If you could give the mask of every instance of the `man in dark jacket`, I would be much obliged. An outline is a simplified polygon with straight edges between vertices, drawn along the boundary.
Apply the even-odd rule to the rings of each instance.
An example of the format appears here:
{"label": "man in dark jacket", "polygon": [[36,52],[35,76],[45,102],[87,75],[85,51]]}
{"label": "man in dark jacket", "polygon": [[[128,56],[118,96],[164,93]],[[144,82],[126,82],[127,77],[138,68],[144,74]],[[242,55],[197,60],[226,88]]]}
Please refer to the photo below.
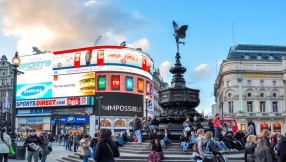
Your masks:
{"label": "man in dark jacket", "polygon": [[202,128],[201,122],[199,121],[197,116],[194,116],[194,120],[192,124],[193,129],[195,132],[199,129]]}
{"label": "man in dark jacket", "polygon": [[285,162],[286,160],[286,136],[282,138],[279,143],[281,144],[277,147],[277,153],[280,160],[280,162]]}
{"label": "man in dark jacket", "polygon": [[39,157],[38,151],[40,147],[43,143],[40,138],[36,135],[36,131],[32,129],[31,131],[30,129],[30,136],[28,136],[24,143],[24,146],[27,147],[27,161],[30,162],[32,161],[32,157],[34,157],[34,161],[37,162]]}
{"label": "man in dark jacket", "polygon": [[233,137],[233,136],[232,132],[228,131],[228,133],[227,131],[223,137],[223,141],[226,145],[228,148],[229,149],[232,151],[238,151],[235,149],[237,145],[237,143]]}
{"label": "man in dark jacket", "polygon": [[136,134],[137,140],[138,138],[138,142],[140,145],[142,141],[141,130],[141,120],[137,117],[139,116],[135,115],[134,126],[134,130]]}

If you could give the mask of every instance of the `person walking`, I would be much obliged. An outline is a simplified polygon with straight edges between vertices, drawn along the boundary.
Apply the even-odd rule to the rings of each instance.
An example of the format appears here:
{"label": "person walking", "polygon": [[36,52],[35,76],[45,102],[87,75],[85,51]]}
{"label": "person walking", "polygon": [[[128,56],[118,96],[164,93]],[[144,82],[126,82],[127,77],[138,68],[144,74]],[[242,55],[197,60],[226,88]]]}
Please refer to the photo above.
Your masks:
{"label": "person walking", "polygon": [[9,135],[7,134],[6,133],[6,128],[2,128],[1,130],[0,141],[0,162],[2,162],[3,161],[3,157],[4,158],[4,162],[8,162],[8,160],[9,148],[11,144],[11,139]]}
{"label": "person walking", "polygon": [[47,140],[44,135],[41,135],[40,138],[43,144],[39,147],[41,147],[40,151],[41,155],[41,162],[46,162],[47,156],[48,155],[50,154],[49,147],[48,149],[49,143],[48,141],[47,143]]}
{"label": "person walking", "polygon": [[30,136],[26,138],[25,143],[24,141],[24,146],[27,147],[27,160],[28,162],[32,162],[32,157],[34,158],[34,162],[38,162],[39,155],[38,150],[39,152],[40,145],[44,144],[43,143],[40,138],[36,135],[36,131],[33,129],[31,130],[30,131]]}
{"label": "person walking", "polygon": [[78,136],[76,134],[75,132],[72,138],[73,144],[74,144],[73,148],[74,152],[77,152],[77,149],[79,142]]}
{"label": "person walking", "polygon": [[[55,140],[55,138],[52,132],[48,135],[49,148],[50,147],[52,149],[53,148],[52,145]],[[51,152],[52,152],[53,151],[51,151]]]}
{"label": "person walking", "polygon": [[80,141],[80,146],[81,148],[80,155],[83,156],[83,162],[88,162],[88,158],[90,155],[89,149],[90,143],[89,141],[90,137],[89,135],[84,135],[82,139]]}
{"label": "person walking", "polygon": [[277,148],[277,152],[279,159],[278,157],[278,162],[285,162],[286,160],[286,137],[283,137],[282,135],[278,138],[280,138]]}
{"label": "person walking", "polygon": [[93,159],[98,162],[115,162],[114,157],[119,157],[120,155],[117,145],[112,139],[112,134],[110,130],[108,129],[100,129],[100,130],[98,134],[98,138],[99,142],[97,143]]}
{"label": "person walking", "polygon": [[136,134],[137,140],[138,138],[138,142],[140,145],[142,141],[141,128],[141,120],[139,119],[137,115],[135,115],[134,129]]}

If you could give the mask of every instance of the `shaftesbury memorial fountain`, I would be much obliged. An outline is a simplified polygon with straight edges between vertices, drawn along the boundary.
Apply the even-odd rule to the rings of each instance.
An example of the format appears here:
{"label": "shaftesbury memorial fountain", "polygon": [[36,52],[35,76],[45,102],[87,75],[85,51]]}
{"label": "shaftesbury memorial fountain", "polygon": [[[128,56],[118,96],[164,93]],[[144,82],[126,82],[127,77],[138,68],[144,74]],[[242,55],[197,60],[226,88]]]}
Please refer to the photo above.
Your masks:
{"label": "shaftesbury memorial fountain", "polygon": [[204,116],[200,114],[194,109],[200,104],[199,94],[200,90],[196,89],[193,89],[186,87],[186,83],[183,75],[187,69],[183,67],[180,61],[181,57],[179,51],[179,44],[184,44],[184,42],[180,42],[180,39],[184,39],[186,36],[186,31],[189,25],[184,25],[179,28],[177,24],[173,20],[173,25],[175,33],[174,34],[177,46],[176,61],[173,68],[172,66],[169,71],[173,74],[173,79],[172,77],[171,85],[168,89],[164,90],[158,92],[159,96],[159,104],[165,111],[159,115],[158,118],[160,122],[160,128],[164,128],[167,127],[171,130],[172,134],[182,134],[183,126],[182,124],[186,117],[188,117],[192,120],[194,116],[198,116],[202,122]]}

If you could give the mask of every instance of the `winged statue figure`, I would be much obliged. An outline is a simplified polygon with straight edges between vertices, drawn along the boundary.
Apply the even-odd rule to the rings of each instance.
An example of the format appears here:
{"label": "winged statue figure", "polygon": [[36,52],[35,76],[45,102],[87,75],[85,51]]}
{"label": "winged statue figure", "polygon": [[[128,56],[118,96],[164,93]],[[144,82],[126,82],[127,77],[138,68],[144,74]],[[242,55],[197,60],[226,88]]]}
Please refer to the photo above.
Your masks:
{"label": "winged statue figure", "polygon": [[175,32],[174,34],[177,45],[177,53],[179,53],[179,44],[185,44],[184,42],[180,42],[179,39],[184,39],[186,36],[186,30],[188,29],[188,25],[184,25],[180,27],[178,25],[174,20],[173,22],[174,32]]}

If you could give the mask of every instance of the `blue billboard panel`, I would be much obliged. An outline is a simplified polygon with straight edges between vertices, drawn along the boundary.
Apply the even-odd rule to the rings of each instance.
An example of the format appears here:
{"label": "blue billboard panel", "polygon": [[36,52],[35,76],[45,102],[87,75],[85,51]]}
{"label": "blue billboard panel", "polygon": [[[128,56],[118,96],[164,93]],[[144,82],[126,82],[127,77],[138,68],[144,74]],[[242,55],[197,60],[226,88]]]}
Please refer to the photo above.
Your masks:
{"label": "blue billboard panel", "polygon": [[45,82],[41,83],[25,84],[17,84],[17,89],[16,100],[22,100],[33,99],[37,99],[52,98],[52,82]]}

